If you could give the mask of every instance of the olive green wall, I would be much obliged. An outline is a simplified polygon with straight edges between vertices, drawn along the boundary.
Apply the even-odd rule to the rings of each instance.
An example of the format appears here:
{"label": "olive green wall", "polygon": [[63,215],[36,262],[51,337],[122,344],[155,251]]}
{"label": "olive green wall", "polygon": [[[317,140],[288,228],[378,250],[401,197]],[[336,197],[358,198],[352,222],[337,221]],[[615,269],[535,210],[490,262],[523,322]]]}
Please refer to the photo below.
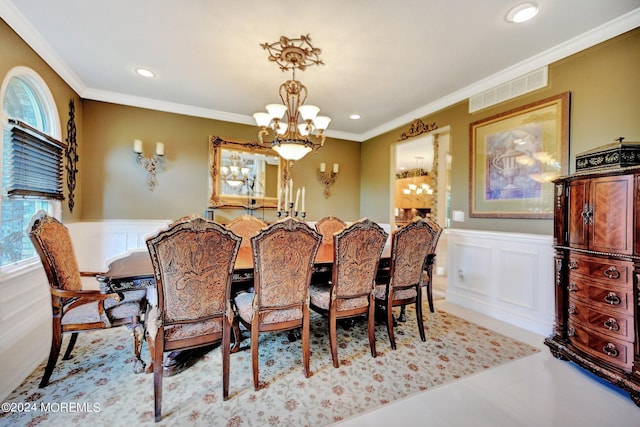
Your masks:
{"label": "olive green wall", "polygon": [[[552,220],[490,219],[469,217],[469,156],[470,148],[469,125],[473,122],[567,91],[571,91],[570,132],[570,170],[575,171],[575,155],[590,149],[612,142],[616,137],[623,136],[629,141],[640,141],[640,28],[629,32],[549,65],[549,85],[545,88],[472,114],[468,114],[468,101],[458,103],[421,119],[426,123],[434,122],[441,128],[450,125],[452,164],[452,210],[465,211],[465,222],[452,222],[452,227],[458,228],[513,232],[526,232],[540,234],[552,234]],[[361,215],[380,221],[388,222],[390,196],[389,188],[391,175],[389,160],[390,146],[396,142],[401,133],[408,131],[408,125],[363,142],[362,146],[361,205]]]}
{"label": "olive green wall", "polygon": [[[85,117],[85,144],[91,146],[80,165],[84,174],[82,219],[87,220],[114,219],[173,219],[193,213],[204,214],[208,199],[208,136],[213,135],[229,138],[256,140],[257,127],[114,104],[84,100]],[[292,172],[295,188],[306,186],[307,219],[313,221],[330,214],[352,221],[359,219],[360,165],[360,142],[327,139],[324,147],[316,154],[311,153],[294,165]],[[165,170],[157,174],[157,184],[153,192],[146,187],[146,171],[136,163],[133,147],[133,139],[142,139],[146,158],[154,154],[156,141],[164,142],[167,162]],[[323,198],[323,187],[315,175],[320,162],[343,164],[330,199]],[[239,209],[217,209],[213,215],[216,220],[224,223],[247,211]],[[274,219],[274,210],[256,211],[255,215],[270,221]]]}
{"label": "olive green wall", "polygon": [[[82,162],[84,155],[81,143],[83,127],[83,113],[81,101],[77,93],[61,79],[59,75],[48,66],[4,21],[0,19],[0,74],[2,80],[13,67],[22,66],[30,68],[37,72],[45,82],[54,97],[59,116],[61,133],[60,139],[63,143],[67,137],[67,123],[69,119],[69,103],[72,98],[75,104],[75,113],[76,135],[79,146],[77,151]],[[68,206],[68,193],[66,185],[66,173],[64,181],[64,193],[67,198],[63,203],[63,217],[68,221],[79,220],[82,202],[80,195],[82,187],[82,173],[77,174],[73,213],[70,213]]]}

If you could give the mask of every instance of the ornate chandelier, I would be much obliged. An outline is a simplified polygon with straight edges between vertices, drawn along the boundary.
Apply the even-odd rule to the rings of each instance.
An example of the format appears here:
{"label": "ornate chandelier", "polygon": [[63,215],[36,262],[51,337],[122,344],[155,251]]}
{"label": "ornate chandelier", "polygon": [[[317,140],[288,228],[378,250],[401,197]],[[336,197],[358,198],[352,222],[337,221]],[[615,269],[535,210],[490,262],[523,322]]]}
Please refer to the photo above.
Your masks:
{"label": "ornate chandelier", "polygon": [[[264,138],[272,131],[273,139],[269,144],[282,158],[292,161],[299,160],[312,150],[316,151],[323,146],[325,139],[324,132],[327,128],[331,120],[328,116],[318,116],[319,107],[312,105],[305,105],[307,94],[307,88],[300,82],[295,79],[295,69],[303,71],[310,65],[324,65],[319,58],[321,50],[312,46],[309,35],[303,35],[296,39],[290,39],[281,35],[279,42],[261,44],[262,48],[269,52],[269,60],[277,63],[282,71],[292,70],[292,79],[287,81],[280,86],[279,93],[282,104],[270,104],[265,107],[267,112],[259,112],[252,115],[260,128],[258,136],[261,143],[265,143]],[[315,139],[319,142],[314,142],[311,138]]]}

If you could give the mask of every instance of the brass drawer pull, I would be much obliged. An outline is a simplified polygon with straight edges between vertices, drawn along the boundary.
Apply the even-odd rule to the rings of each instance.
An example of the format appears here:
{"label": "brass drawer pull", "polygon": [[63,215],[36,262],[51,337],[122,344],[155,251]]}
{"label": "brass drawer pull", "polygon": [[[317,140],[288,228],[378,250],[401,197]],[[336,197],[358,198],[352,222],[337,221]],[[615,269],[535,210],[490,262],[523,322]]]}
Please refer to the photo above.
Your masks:
{"label": "brass drawer pull", "polygon": [[577,292],[578,289],[576,283],[571,282],[568,286],[568,291],[571,292]]}
{"label": "brass drawer pull", "polygon": [[567,333],[568,336],[570,337],[574,337],[575,335],[575,328],[573,327],[569,327]]}
{"label": "brass drawer pull", "polygon": [[602,351],[609,356],[614,358],[618,357],[619,353],[614,343],[608,343],[603,349]]}
{"label": "brass drawer pull", "polygon": [[571,314],[575,314],[576,312],[576,306],[574,305],[570,305],[568,308],[568,313]]}
{"label": "brass drawer pull", "polygon": [[610,292],[604,297],[604,301],[611,305],[618,305],[622,302],[618,296],[615,292]]}
{"label": "brass drawer pull", "polygon": [[620,273],[615,266],[611,266],[603,273],[607,278],[615,280],[620,278]]}
{"label": "brass drawer pull", "polygon": [[568,264],[568,269],[570,270],[574,270],[578,268],[578,262],[575,260],[571,260]]}
{"label": "brass drawer pull", "polygon": [[619,331],[620,329],[619,323],[613,318],[609,318],[608,320],[604,322],[604,327],[611,331]]}

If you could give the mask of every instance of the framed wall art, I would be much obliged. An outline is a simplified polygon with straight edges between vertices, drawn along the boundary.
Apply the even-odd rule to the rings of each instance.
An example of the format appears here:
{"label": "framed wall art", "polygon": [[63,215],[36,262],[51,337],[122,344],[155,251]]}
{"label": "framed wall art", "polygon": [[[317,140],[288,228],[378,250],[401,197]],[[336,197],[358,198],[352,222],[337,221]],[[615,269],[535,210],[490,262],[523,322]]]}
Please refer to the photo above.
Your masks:
{"label": "framed wall art", "polygon": [[553,217],[553,204],[554,190],[552,180],[568,173],[570,92],[567,92],[490,117],[470,124],[470,217],[544,219]]}

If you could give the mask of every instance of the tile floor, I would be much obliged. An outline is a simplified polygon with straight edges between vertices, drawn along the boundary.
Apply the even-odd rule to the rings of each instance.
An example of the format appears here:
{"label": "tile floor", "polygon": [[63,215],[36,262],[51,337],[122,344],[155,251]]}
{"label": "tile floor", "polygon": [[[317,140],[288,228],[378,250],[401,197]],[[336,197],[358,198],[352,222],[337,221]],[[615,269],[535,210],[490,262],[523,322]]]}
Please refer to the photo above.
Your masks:
{"label": "tile floor", "polygon": [[[604,427],[612,425],[619,427],[640,427],[640,407],[636,407],[626,393],[606,383],[574,364],[555,359],[543,343],[544,337],[448,303],[443,299],[436,299],[436,309],[444,310],[540,348],[539,353],[431,390],[412,396],[339,423],[340,427],[411,426],[470,426],[474,427],[533,426],[548,427],[557,426]],[[434,285],[434,297],[441,294]]]}

